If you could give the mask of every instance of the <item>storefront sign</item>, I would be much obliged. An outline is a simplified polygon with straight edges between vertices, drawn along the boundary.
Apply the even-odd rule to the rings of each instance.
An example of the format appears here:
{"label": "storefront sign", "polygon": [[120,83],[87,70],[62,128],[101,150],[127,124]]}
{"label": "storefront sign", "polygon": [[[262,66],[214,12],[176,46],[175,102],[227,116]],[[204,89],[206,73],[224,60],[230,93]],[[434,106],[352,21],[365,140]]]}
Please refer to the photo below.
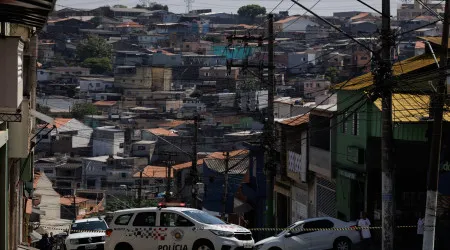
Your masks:
{"label": "storefront sign", "polygon": [[344,170],[338,169],[338,171],[339,175],[340,175],[349,179],[356,180],[357,180],[357,175],[354,173],[349,172]]}

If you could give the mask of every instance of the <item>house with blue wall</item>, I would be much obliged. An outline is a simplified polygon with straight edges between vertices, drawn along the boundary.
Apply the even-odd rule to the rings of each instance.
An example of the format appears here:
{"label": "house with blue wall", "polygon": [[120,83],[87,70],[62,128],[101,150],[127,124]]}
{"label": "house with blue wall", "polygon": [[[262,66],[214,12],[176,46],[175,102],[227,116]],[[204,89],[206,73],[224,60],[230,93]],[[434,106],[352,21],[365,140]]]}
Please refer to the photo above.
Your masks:
{"label": "house with blue wall", "polygon": [[230,152],[228,163],[228,175],[226,169],[226,158],[225,153],[219,152],[214,153],[205,158],[202,169],[203,175],[202,177],[204,185],[204,192],[202,205],[204,209],[221,214],[223,211],[223,201],[225,190],[225,177],[228,176],[228,184],[225,214],[232,214],[234,209],[234,196],[249,168],[249,160],[246,150],[238,150],[236,151]]}

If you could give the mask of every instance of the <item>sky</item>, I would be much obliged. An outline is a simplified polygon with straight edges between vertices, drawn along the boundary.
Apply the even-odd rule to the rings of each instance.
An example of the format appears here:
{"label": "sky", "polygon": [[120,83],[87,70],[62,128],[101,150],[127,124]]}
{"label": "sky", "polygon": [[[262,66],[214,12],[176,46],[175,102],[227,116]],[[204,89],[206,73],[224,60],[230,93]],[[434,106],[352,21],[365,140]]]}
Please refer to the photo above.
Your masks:
{"label": "sky", "polygon": [[[267,8],[267,13],[271,11],[279,4],[281,0],[202,0],[193,0],[192,9],[212,9],[213,12],[217,12],[236,13],[240,6],[251,4],[258,4]],[[327,16],[331,16],[333,12],[350,11],[371,11],[369,8],[360,3],[355,0],[297,0],[302,4],[309,8],[319,1],[319,2],[312,10],[320,15]],[[132,7],[139,3],[139,0],[57,0],[57,4],[56,9],[60,9],[66,7],[88,9],[95,8],[100,6],[120,4]],[[177,13],[186,13],[186,5],[185,0],[155,0],[155,2],[169,6],[169,11]],[[276,13],[290,9],[289,12],[291,15],[296,14],[303,14],[306,12],[295,4],[292,8],[290,7],[294,4],[289,0],[283,0],[282,3],[272,12]],[[395,17],[397,5],[402,2],[407,1],[413,2],[410,0],[391,0],[391,15]],[[365,0],[364,2],[381,11],[381,4],[382,0]]]}

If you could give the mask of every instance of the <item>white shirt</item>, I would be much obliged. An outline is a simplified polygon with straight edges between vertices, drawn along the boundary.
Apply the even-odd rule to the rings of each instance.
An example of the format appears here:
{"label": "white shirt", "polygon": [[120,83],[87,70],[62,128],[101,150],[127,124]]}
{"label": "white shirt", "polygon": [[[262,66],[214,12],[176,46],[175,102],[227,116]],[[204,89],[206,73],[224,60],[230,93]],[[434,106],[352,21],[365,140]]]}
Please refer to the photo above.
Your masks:
{"label": "white shirt", "polygon": [[424,233],[424,222],[422,218],[419,218],[417,224],[417,234],[419,235],[423,235]]}
{"label": "white shirt", "polygon": [[[358,226],[361,227],[370,227],[371,223],[370,223],[369,219],[365,218],[367,219],[360,219],[358,222]],[[362,238],[367,239],[371,238],[371,234],[369,229],[361,229],[361,234]]]}

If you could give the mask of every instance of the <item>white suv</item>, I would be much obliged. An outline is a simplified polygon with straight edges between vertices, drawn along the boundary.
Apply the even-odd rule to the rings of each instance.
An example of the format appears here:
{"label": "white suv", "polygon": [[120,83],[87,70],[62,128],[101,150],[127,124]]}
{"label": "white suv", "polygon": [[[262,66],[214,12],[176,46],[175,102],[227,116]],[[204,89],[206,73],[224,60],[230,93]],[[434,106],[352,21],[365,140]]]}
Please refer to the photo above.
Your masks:
{"label": "white suv", "polygon": [[221,220],[203,211],[195,209],[182,207],[183,205],[176,207],[176,204],[159,204],[159,207],[138,208],[116,211],[110,224],[110,228],[106,232],[107,238],[105,244],[106,250],[238,250],[253,249],[254,243],[251,232],[247,229],[237,225],[227,224]]}
{"label": "white suv", "polygon": [[86,219],[78,220],[74,221],[71,226],[68,237],[66,239],[65,244],[66,250],[89,250],[93,249],[98,250],[104,250],[105,232],[108,228],[107,224],[103,219],[97,218],[90,218]]}
{"label": "white suv", "polygon": [[277,235],[260,241],[255,244],[255,250],[277,250],[281,249],[286,250],[298,250],[302,249],[315,250],[331,249],[342,250],[349,250],[356,244],[360,242],[360,238],[359,231],[355,230],[356,222],[346,222],[330,217],[323,217],[319,218],[312,218],[299,221],[288,227],[288,228]]}

